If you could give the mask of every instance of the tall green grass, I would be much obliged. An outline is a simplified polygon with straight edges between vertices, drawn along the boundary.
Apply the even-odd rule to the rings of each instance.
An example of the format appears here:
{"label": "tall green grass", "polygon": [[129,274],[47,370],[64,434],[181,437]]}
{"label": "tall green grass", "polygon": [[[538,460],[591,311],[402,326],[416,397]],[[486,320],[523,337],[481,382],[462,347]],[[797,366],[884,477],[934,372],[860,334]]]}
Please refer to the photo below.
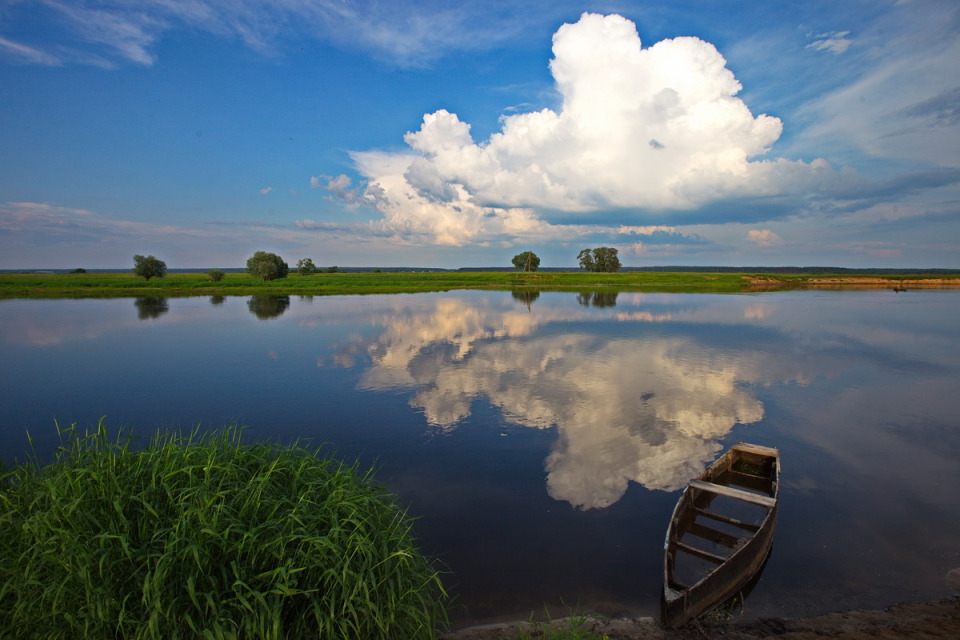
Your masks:
{"label": "tall green grass", "polygon": [[410,518],[366,474],[295,445],[241,444],[241,429],[228,428],[216,433],[155,436],[146,448],[135,450],[129,437],[110,438],[102,423],[95,432],[81,435],[69,428],[61,433],[62,446],[52,464],[42,467],[34,461],[0,473],[0,638],[246,639],[317,638],[360,639],[432,638],[446,625],[445,594],[437,570],[415,547]]}

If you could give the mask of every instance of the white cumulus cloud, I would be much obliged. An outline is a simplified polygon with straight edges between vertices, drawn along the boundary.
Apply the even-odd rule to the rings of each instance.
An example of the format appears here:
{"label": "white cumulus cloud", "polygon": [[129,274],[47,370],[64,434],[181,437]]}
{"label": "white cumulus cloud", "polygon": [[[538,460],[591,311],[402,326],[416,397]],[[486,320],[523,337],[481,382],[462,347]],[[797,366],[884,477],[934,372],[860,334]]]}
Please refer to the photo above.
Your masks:
{"label": "white cumulus cloud", "polygon": [[551,68],[562,103],[558,112],[550,109],[501,117],[502,129],[480,144],[472,138],[470,125],[446,109],[425,115],[420,129],[404,136],[411,150],[403,153],[370,152],[353,155],[360,171],[368,178],[368,201],[385,215],[387,222],[431,228],[438,237],[468,239],[483,234],[487,227],[524,226],[597,212],[618,212],[623,221],[629,221],[638,211],[688,210],[724,199],[784,194],[820,182],[834,173],[823,159],[809,163],[760,159],[782,134],[780,119],[766,115],[755,116],[737,96],[741,86],[714,45],[693,37],[670,38],[644,49],[633,23],[618,15],[585,14],[575,24],[563,24],[554,36]]}

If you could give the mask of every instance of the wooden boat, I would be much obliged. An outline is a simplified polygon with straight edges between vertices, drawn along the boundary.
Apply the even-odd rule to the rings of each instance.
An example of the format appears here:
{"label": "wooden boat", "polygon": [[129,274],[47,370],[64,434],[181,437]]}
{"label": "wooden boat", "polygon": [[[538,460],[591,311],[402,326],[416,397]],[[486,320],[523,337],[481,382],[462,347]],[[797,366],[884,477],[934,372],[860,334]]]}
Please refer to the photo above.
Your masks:
{"label": "wooden boat", "polygon": [[778,449],[739,442],[724,454],[685,488],[673,512],[665,539],[662,621],[667,626],[680,626],[736,595],[762,568],[770,551],[777,513],[780,466]]}

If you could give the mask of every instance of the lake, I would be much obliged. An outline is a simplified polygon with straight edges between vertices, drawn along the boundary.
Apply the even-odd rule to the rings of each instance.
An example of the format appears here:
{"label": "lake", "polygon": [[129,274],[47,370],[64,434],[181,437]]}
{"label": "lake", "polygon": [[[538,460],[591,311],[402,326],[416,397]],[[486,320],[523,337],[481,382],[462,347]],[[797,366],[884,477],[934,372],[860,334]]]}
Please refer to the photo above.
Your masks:
{"label": "lake", "polygon": [[0,301],[0,458],[9,463],[26,455],[29,431],[40,458],[49,459],[58,444],[55,424],[92,428],[103,415],[107,426],[149,436],[153,431],[243,424],[250,440],[300,441],[369,468],[415,517],[421,547],[447,566],[446,582],[456,597],[456,625],[583,607],[610,615],[657,615],[659,601],[663,535],[682,486],[730,445],[742,440],[781,449],[783,475],[779,521],[770,560],[743,608],[747,616],[793,616],[950,595],[943,578],[960,561],[960,291],[781,291],[745,295],[466,291],[428,294],[312,297],[274,296]]}

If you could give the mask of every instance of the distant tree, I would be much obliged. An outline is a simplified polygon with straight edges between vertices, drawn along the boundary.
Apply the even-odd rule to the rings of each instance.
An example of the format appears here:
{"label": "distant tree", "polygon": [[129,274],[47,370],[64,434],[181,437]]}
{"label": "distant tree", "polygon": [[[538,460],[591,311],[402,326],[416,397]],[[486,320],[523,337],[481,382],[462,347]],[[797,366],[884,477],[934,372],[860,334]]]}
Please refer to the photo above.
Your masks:
{"label": "distant tree", "polygon": [[596,272],[615,272],[620,269],[621,264],[617,256],[618,252],[617,248],[603,247],[591,249],[584,249],[578,255],[578,260],[581,268],[587,271]]}
{"label": "distant tree", "polygon": [[280,257],[273,253],[258,251],[252,257],[247,260],[246,267],[247,273],[262,280],[267,281],[287,277],[289,271],[289,267]]}
{"label": "distant tree", "polygon": [[76,274],[80,274],[87,273],[87,270],[83,268],[75,268],[69,273]]}
{"label": "distant tree", "polygon": [[577,258],[581,269],[592,272],[597,270],[593,254],[593,250],[589,249],[582,249],[579,253]]}
{"label": "distant tree", "polygon": [[327,274],[328,273],[336,273],[340,272],[338,266],[332,266],[326,269]]}
{"label": "distant tree", "polygon": [[305,258],[299,260],[297,264],[297,269],[300,274],[304,276],[309,275],[316,272],[318,270],[311,258]]}
{"label": "distant tree", "polygon": [[538,268],[540,263],[540,259],[536,254],[531,251],[526,251],[513,257],[512,262],[515,268],[527,272],[535,272]]}
{"label": "distant tree", "polygon": [[595,259],[599,272],[615,272],[619,271],[621,264],[618,256],[618,252],[617,248],[601,247],[594,250]]}
{"label": "distant tree", "polygon": [[207,274],[213,282],[218,282],[224,279],[226,273],[222,270],[216,269],[212,269],[207,272]]}
{"label": "distant tree", "polygon": [[153,256],[149,256],[135,255],[133,272],[136,276],[143,277],[148,280],[152,277],[161,278],[165,276],[167,267],[165,263]]}

